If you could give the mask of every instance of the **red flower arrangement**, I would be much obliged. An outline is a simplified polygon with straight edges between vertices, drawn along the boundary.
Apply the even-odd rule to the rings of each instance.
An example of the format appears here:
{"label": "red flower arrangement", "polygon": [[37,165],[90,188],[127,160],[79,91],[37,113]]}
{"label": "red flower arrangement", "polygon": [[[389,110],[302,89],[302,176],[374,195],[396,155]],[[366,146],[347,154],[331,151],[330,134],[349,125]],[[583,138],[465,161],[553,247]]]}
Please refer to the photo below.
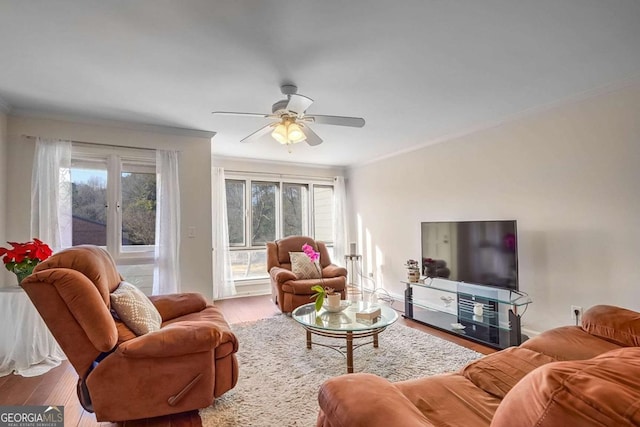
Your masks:
{"label": "red flower arrangement", "polygon": [[7,269],[15,274],[18,278],[18,282],[20,282],[29,275],[31,274],[35,266],[42,261],[46,260],[53,253],[50,247],[38,239],[34,238],[33,240],[25,243],[7,242],[12,246],[12,250],[0,246],[0,255]]}

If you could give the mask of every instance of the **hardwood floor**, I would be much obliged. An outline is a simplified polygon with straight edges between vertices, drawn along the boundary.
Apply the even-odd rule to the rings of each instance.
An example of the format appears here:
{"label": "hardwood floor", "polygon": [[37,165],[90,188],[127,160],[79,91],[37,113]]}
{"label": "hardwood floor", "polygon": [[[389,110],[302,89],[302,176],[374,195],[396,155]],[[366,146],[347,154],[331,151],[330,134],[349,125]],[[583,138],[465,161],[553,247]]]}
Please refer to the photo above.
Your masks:
{"label": "hardwood floor", "polygon": [[[82,408],[77,398],[75,389],[77,378],[75,371],[66,360],[61,365],[45,374],[37,377],[24,377],[16,375],[8,375],[0,378],[0,405],[63,405],[65,410],[65,426],[73,427],[78,426],[119,426],[190,427],[201,426],[200,418],[197,411],[193,411],[162,417],[130,421],[122,423],[98,423],[94,414],[89,413]],[[271,317],[279,313],[278,308],[274,305],[269,296],[249,297],[216,301],[215,305],[222,309],[229,323],[241,323]],[[401,317],[399,322],[405,325],[442,338],[484,354],[493,353],[494,349],[433,329]],[[395,308],[402,306],[396,302]]]}

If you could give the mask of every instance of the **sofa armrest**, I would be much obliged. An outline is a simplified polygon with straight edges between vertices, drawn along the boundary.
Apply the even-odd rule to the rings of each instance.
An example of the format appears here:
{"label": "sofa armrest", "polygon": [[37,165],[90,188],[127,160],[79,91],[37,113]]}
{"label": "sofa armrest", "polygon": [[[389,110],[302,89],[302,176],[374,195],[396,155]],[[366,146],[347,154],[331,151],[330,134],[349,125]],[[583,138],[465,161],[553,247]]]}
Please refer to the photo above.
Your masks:
{"label": "sofa armrest", "polygon": [[188,314],[201,311],[206,307],[207,303],[206,299],[199,293],[181,293],[179,294],[171,294],[150,296],[149,298],[152,302],[160,314],[163,322]]}
{"label": "sofa armrest", "polygon": [[587,310],[582,317],[582,329],[592,335],[609,341],[622,346],[635,347],[640,346],[640,313],[619,307],[607,305],[596,305]]}
{"label": "sofa armrest", "polygon": [[318,427],[324,426],[341,427],[386,427],[390,426],[399,427],[428,427],[432,425],[412,403],[392,384],[387,380],[372,374],[362,373],[355,373],[332,378],[326,381],[321,385],[318,396],[319,405],[321,409],[318,419]]}
{"label": "sofa armrest", "polygon": [[278,283],[283,283],[289,280],[297,280],[297,276],[291,271],[280,267],[273,267],[270,271],[270,275],[273,280]]}
{"label": "sofa armrest", "polygon": [[322,277],[325,278],[342,277],[346,277],[347,276],[347,272],[346,268],[338,266],[334,264],[330,264],[328,265],[322,269]]}
{"label": "sofa armrest", "polygon": [[160,358],[178,356],[201,352],[209,351],[220,345],[222,333],[208,322],[200,321],[184,321],[168,325],[157,331],[143,335],[120,344],[115,352],[129,358]]}

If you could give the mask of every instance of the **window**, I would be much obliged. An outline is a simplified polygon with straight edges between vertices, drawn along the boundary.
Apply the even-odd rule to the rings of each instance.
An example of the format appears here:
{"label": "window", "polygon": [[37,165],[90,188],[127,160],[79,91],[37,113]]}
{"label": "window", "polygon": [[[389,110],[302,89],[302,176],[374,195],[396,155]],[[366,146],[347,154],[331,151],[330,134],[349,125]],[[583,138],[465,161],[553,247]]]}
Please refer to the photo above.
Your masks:
{"label": "window", "polygon": [[227,178],[225,182],[231,258],[234,281],[268,278],[265,243],[284,237],[294,235],[308,235],[326,243],[330,251],[333,243],[333,187],[330,180],[275,180],[257,176],[253,178],[227,172]]}
{"label": "window", "polygon": [[251,242],[252,246],[264,245],[268,241],[273,241],[276,237],[276,198],[278,191],[278,184],[266,182],[253,182],[251,185]]}
{"label": "window", "polygon": [[244,231],[245,227],[245,182],[243,181],[226,179],[225,183],[227,212],[228,220],[228,226],[229,242],[230,246],[245,246],[245,235]]}
{"label": "window", "polygon": [[314,234],[317,239],[323,241],[331,241],[333,238],[333,186],[314,186]]}
{"label": "window", "polygon": [[[299,184],[283,183],[282,202],[283,212],[282,219],[282,223],[283,236],[298,235],[304,235],[309,228],[308,225],[309,220],[308,217],[309,204],[308,195],[308,185]],[[323,240],[330,240],[331,238]]]}
{"label": "window", "polygon": [[71,177],[72,187],[72,200],[61,203],[72,203],[71,238],[72,245],[91,244],[105,247],[113,257],[122,275],[149,294],[152,288],[155,241],[156,206],[156,188],[155,155],[153,151],[79,146],[74,145],[72,153]]}

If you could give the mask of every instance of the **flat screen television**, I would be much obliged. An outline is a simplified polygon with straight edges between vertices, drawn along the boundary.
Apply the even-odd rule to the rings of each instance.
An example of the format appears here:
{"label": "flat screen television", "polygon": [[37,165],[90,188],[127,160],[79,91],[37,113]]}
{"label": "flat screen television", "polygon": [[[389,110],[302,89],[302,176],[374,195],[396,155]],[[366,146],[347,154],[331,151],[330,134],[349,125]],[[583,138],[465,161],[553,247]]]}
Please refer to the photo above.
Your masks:
{"label": "flat screen television", "polygon": [[517,224],[515,220],[496,220],[490,221],[426,222],[421,222],[422,266],[423,275],[430,277],[506,289],[518,290]]}

